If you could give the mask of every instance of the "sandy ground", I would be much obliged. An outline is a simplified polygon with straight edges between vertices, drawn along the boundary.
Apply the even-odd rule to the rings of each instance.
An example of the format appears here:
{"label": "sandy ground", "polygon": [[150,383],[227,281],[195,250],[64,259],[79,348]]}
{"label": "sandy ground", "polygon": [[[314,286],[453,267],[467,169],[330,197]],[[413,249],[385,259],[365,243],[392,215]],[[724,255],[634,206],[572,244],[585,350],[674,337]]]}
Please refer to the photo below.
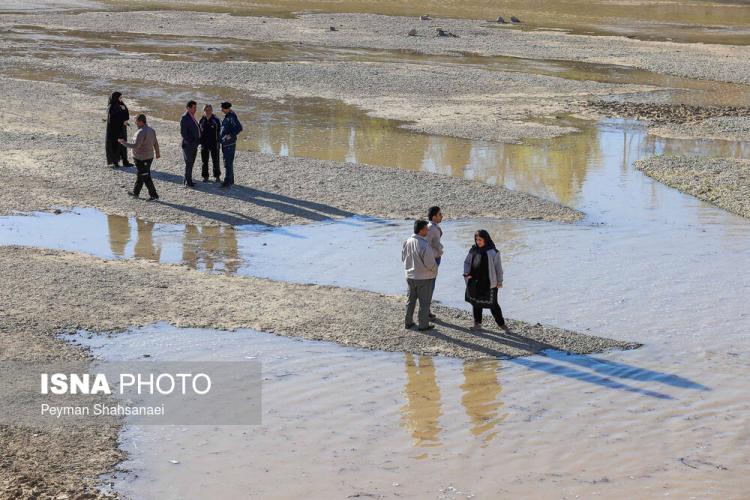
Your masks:
{"label": "sandy ground", "polygon": [[[111,214],[137,216],[153,222],[288,225],[356,215],[396,218],[423,217],[426,208],[435,204],[445,207],[455,217],[484,217],[573,221],[583,216],[580,212],[539,198],[498,187],[442,175],[344,163],[239,152],[235,166],[237,186],[225,192],[216,185],[197,182],[197,190],[185,189],[181,186],[183,170],[176,123],[157,121],[150,123],[156,128],[162,149],[162,159],[156,161],[154,178],[161,200],[157,203],[134,200],[126,195],[135,178],[133,169],[112,170],[104,166],[102,112],[91,105],[100,98],[82,94],[63,84],[3,79],[0,93],[6,105],[0,111],[3,128],[0,134],[4,149],[0,170],[7,180],[5,196],[0,199],[0,213],[25,212],[55,207],[92,206]],[[31,121],[19,111],[30,92],[34,95],[39,111]],[[199,166],[193,178],[201,179]]]}
{"label": "sandy ground", "polygon": [[[183,266],[166,266],[135,260],[110,262],[79,254],[14,247],[0,247],[0,268],[4,269],[0,299],[3,314],[0,359],[41,360],[80,359],[85,355],[53,334],[80,329],[92,331],[115,331],[165,320],[177,326],[228,329],[244,327],[314,340],[327,340],[365,348],[470,358],[527,355],[551,348],[586,353],[613,348],[633,349],[639,345],[580,334],[552,327],[507,321],[514,333],[500,335],[495,327],[479,333],[468,330],[473,321],[467,312],[436,306],[437,329],[428,335],[403,329],[404,298],[334,287],[282,283],[263,279],[206,274]],[[97,476],[114,466],[122,458],[117,448],[117,426],[77,429],[65,428],[58,431],[31,429],[20,426],[0,426],[0,495],[4,498],[32,498],[32,494],[53,498],[58,494],[68,494],[70,498],[86,498]],[[199,308],[191,306],[199,296],[223,297]]]}
{"label": "sandy ground", "polygon": [[677,189],[729,211],[745,217],[750,217],[750,161],[718,158],[691,157],[679,156],[659,156],[636,162],[636,167],[657,180]]}
{"label": "sandy ground", "polygon": [[[630,39],[626,37],[573,35],[551,31],[523,31],[482,21],[446,19],[420,21],[413,18],[360,14],[307,14],[295,19],[236,17],[226,14],[165,11],[161,12],[135,12],[125,15],[96,12],[73,15],[45,13],[29,16],[4,16],[0,22],[54,26],[89,30],[192,35],[198,32],[206,36],[223,36],[268,42],[273,41],[344,47],[408,50],[431,54],[442,54],[468,52],[483,55],[504,55],[527,58],[572,60],[621,65],[684,77],[739,83],[750,83],[750,47],[744,46],[650,42]],[[459,38],[435,37],[436,26],[457,34]],[[407,36],[410,29],[417,29],[418,36]],[[328,29],[332,26],[338,28],[334,33]]]}

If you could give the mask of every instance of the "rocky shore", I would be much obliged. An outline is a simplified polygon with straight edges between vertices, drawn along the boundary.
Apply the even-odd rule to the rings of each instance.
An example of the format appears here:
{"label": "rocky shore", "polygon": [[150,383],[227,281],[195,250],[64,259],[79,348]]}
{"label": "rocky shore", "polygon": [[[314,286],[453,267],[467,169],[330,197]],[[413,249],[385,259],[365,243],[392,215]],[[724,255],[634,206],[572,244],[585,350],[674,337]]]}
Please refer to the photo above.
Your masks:
{"label": "rocky shore", "polygon": [[635,166],[649,176],[674,188],[729,211],[744,217],[750,217],[750,161],[719,158],[714,158],[679,156],[658,156],[636,162]]}

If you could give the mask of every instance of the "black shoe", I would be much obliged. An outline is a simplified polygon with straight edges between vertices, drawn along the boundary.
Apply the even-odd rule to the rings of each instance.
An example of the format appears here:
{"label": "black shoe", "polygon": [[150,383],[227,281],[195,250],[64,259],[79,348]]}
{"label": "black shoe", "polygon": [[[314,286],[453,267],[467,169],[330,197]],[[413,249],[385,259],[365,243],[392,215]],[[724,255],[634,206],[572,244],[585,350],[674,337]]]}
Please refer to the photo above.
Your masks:
{"label": "black shoe", "polygon": [[434,314],[432,313],[431,312],[428,316],[429,319],[433,319],[433,320],[437,318],[438,317]]}
{"label": "black shoe", "polygon": [[202,179],[204,183],[205,183],[209,182],[209,178],[207,177],[205,177]]}
{"label": "black shoe", "polygon": [[222,182],[220,178],[221,177],[215,177],[213,182],[217,183],[221,183]]}
{"label": "black shoe", "polygon": [[435,328],[435,326],[431,324],[429,324],[429,325],[425,327],[420,327],[416,329],[419,331],[426,331],[431,330]]}
{"label": "black shoe", "polygon": [[151,196],[153,197],[149,197],[146,201],[151,202],[159,200],[159,197],[157,196]]}
{"label": "black shoe", "polygon": [[124,162],[123,167],[132,167],[135,165],[132,163],[125,163]]}
{"label": "black shoe", "polygon": [[194,182],[190,181],[184,181],[183,185],[186,187],[190,188],[194,188],[195,186]]}
{"label": "black shoe", "polygon": [[139,197],[139,195],[137,195],[133,192],[132,191],[128,191],[127,194],[132,197],[138,199]]}
{"label": "black shoe", "polygon": [[223,182],[220,187],[223,189],[228,189],[232,186],[231,185],[226,183],[227,182]]}
{"label": "black shoe", "polygon": [[121,166],[117,163],[113,163],[115,164],[111,164],[110,167],[114,169],[118,168]]}
{"label": "black shoe", "polygon": [[405,329],[410,329],[414,327],[416,323],[412,322],[413,323],[405,324]]}

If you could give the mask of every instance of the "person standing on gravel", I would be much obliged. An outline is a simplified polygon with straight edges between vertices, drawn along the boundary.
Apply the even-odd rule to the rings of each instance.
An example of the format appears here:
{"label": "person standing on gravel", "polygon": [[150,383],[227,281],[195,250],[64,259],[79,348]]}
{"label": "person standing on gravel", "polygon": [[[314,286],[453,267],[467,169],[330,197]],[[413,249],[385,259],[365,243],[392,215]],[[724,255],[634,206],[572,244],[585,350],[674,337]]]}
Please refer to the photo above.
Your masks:
{"label": "person standing on gravel", "polygon": [[[428,232],[426,238],[434,252],[435,260],[438,267],[439,268],[441,261],[441,257],[443,254],[443,245],[441,244],[442,230],[439,225],[442,221],[443,217],[440,207],[434,206],[428,210]],[[430,312],[429,317],[430,319],[434,319],[435,315]],[[434,286],[436,282],[436,278],[433,282],[433,295],[434,293]]]}
{"label": "person standing on gravel", "polygon": [[197,104],[194,100],[190,100],[186,105],[186,112],[181,116],[180,125],[182,140],[181,146],[185,163],[184,184],[185,187],[194,187],[194,183],[192,177],[193,168],[197,155],[198,147],[200,143],[200,127],[195,115],[197,108]]}
{"label": "person standing on gravel", "polygon": [[203,109],[204,113],[199,122],[201,137],[201,145],[202,177],[204,182],[208,182],[209,178],[208,162],[210,157],[213,167],[213,176],[216,182],[220,182],[220,171],[219,148],[221,123],[217,117],[213,114],[213,109],[210,104],[206,104]]}
{"label": "person standing on gravel", "polygon": [[133,143],[127,143],[124,139],[120,139],[119,143],[125,147],[133,149],[133,156],[137,172],[137,176],[133,191],[128,192],[129,195],[138,198],[143,185],[145,184],[149,193],[149,197],[148,201],[154,201],[159,199],[151,175],[150,169],[154,158],[160,158],[160,152],[155,130],[148,126],[145,114],[139,114],[136,119],[136,123],[138,130],[134,137]]}
{"label": "person standing on gravel", "polygon": [[221,186],[228,190],[234,183],[234,177],[233,164],[235,156],[237,135],[244,130],[237,116],[231,109],[232,105],[230,102],[222,102],[221,109],[225,116],[222,122],[220,133],[222,149],[222,156],[224,157],[225,175],[224,181]]}
{"label": "person standing on gravel", "polygon": [[406,278],[409,292],[405,318],[405,328],[409,329],[414,326],[413,317],[417,301],[419,301],[418,326],[418,331],[426,331],[435,327],[429,323],[430,306],[434,284],[437,273],[437,265],[433,250],[426,238],[428,231],[428,222],[423,220],[417,220],[414,225],[414,234],[403,243],[402,250],[402,261],[404,265]]}
{"label": "person standing on gravel", "polygon": [[107,165],[115,168],[119,167],[120,160],[122,160],[122,166],[127,167],[132,166],[127,157],[127,149],[122,146],[118,141],[121,139],[127,140],[127,123],[129,119],[129,111],[122,99],[122,94],[119,92],[113,92],[110,97],[107,110],[107,120],[105,140],[106,159]]}
{"label": "person standing on gravel", "polygon": [[499,327],[507,333],[510,331],[506,324],[500,307],[498,303],[498,293],[503,284],[503,271],[500,254],[488,232],[484,230],[477,230],[474,236],[474,244],[470,249],[464,263],[464,276],[466,284],[465,300],[472,304],[474,320],[473,330],[481,330],[482,320],[482,312],[484,308],[489,308]]}

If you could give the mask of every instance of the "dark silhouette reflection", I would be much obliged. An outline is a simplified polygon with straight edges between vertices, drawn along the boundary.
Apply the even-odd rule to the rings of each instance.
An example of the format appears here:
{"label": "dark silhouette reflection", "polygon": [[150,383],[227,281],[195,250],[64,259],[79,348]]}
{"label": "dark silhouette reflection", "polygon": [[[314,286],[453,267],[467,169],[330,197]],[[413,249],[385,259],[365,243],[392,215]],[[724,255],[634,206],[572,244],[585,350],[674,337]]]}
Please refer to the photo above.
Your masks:
{"label": "dark silhouette reflection", "polygon": [[130,240],[130,228],[129,219],[126,217],[115,215],[107,215],[108,230],[109,236],[110,247],[113,254],[118,257],[125,257],[125,250]]}
{"label": "dark silhouette reflection", "polygon": [[[630,367],[624,363],[609,365],[605,362],[597,365],[598,359],[583,355],[570,355],[551,345],[528,338],[515,333],[502,334],[474,332],[460,326],[436,319],[436,323],[448,325],[479,338],[490,339],[499,344],[504,344],[525,351],[530,355],[537,354],[541,356],[509,358],[509,362],[521,365],[531,369],[604,387],[638,394],[659,399],[675,399],[671,396],[654,390],[635,387],[609,378],[617,373],[627,375],[623,377],[639,380],[655,380],[685,388],[702,389],[701,385],[675,375]],[[467,349],[501,359],[507,357],[502,351],[482,344],[446,335],[438,328],[430,333],[431,336]],[[570,361],[594,370],[586,371],[559,363],[552,362],[549,360]],[[631,374],[639,374],[640,379]],[[598,373],[606,373],[606,377]]]}
{"label": "dark silhouette reflection", "polygon": [[405,353],[405,360],[407,381],[404,392],[406,399],[406,404],[401,408],[402,426],[409,431],[413,439],[413,445],[417,447],[435,447],[441,445],[439,438],[440,428],[439,419],[441,415],[440,390],[437,382],[435,369],[432,358],[425,356],[418,356],[418,362],[411,353]]}
{"label": "dark silhouette reflection", "polygon": [[500,361],[495,359],[487,360],[465,361],[463,371],[465,380],[461,387],[463,394],[461,401],[471,422],[471,431],[474,436],[481,438],[485,447],[498,433],[497,427],[508,415],[498,413],[503,404],[498,398],[502,390],[497,378]]}
{"label": "dark silhouette reflection", "polygon": [[234,228],[230,226],[204,226],[200,227],[189,224],[185,226],[182,259],[183,263],[194,269],[219,270],[232,275],[237,272],[240,266],[240,262],[238,244]]}
{"label": "dark silhouette reflection", "polygon": [[162,246],[155,244],[153,235],[154,223],[136,219],[137,229],[137,238],[134,250],[134,257],[159,262],[161,255],[161,247]]}
{"label": "dark silhouette reflection", "polygon": [[625,364],[589,356],[581,355],[569,355],[556,350],[544,353],[550,358],[584,367],[600,374],[618,378],[649,382],[658,382],[663,384],[681,388],[707,391],[711,389],[703,385],[680,376],[637,367]]}

